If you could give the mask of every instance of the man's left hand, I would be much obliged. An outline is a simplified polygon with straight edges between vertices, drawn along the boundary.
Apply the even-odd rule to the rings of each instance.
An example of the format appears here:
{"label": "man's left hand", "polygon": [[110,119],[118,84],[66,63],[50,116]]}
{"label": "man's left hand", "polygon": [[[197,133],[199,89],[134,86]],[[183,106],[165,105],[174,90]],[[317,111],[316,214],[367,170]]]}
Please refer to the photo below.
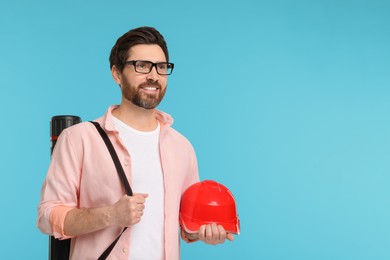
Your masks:
{"label": "man's left hand", "polygon": [[202,225],[199,230],[198,237],[199,239],[203,241],[207,244],[214,245],[220,244],[225,242],[226,239],[233,241],[234,237],[232,233],[227,233],[222,225],[218,225],[214,223],[212,224]]}

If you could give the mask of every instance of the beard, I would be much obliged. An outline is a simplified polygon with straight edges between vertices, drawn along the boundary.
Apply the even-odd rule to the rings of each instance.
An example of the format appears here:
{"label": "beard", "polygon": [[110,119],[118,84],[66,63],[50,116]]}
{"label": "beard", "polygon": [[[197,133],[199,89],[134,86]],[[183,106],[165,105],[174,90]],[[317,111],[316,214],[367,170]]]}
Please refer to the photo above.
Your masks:
{"label": "beard", "polygon": [[[163,98],[166,92],[167,86],[164,90],[159,82],[149,81],[142,83],[137,87],[133,86],[125,79],[121,86],[122,92],[123,97],[131,102],[136,105],[145,109],[153,109],[159,105]],[[144,87],[158,87],[157,95],[149,94],[141,92]]]}

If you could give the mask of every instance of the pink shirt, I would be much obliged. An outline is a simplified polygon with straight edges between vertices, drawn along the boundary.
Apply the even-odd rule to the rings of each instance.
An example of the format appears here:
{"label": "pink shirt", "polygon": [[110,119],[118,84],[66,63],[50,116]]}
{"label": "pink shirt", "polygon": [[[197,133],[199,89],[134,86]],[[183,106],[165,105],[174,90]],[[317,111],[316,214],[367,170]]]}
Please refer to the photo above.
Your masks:
{"label": "pink shirt", "polygon": [[[41,199],[38,209],[38,218],[37,225],[41,231],[61,239],[71,238],[64,233],[63,229],[65,216],[72,208],[92,208],[106,206],[116,203],[125,193],[108,150],[96,129],[90,122],[84,122],[68,128],[64,130],[58,139],[52,157],[48,173],[42,188]],[[159,147],[163,172],[165,195],[165,219],[164,223],[165,233],[165,259],[170,260],[179,259],[179,227],[178,218],[181,195],[192,184],[199,181],[197,162],[193,147],[187,139],[171,127],[173,119],[167,114],[157,110],[157,117],[161,126]],[[117,227],[109,227],[96,232],[72,238],[71,249],[71,259],[97,259],[119,234],[123,228]],[[97,120],[106,131],[119,157],[130,184],[132,183],[131,162],[131,156],[124,147],[114,126],[111,112],[116,106],[111,106],[103,117]],[[107,259],[128,259],[129,255],[130,236],[131,228],[125,231]]]}

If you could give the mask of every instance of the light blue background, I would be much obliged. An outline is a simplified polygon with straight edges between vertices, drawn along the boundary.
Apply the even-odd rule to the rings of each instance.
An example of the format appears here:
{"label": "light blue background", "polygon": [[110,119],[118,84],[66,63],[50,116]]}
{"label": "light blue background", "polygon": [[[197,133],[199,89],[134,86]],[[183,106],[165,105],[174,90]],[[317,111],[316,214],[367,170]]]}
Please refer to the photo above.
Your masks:
{"label": "light blue background", "polygon": [[160,108],[174,116],[176,128],[189,138],[196,149],[202,179],[214,179],[228,186],[236,196],[243,231],[234,242],[213,247],[198,243],[181,246],[182,258],[186,259],[347,260],[381,260],[390,259],[390,32],[390,2],[377,0],[262,1],[210,1],[206,0],[190,1],[4,1],[0,3],[0,40],[1,168],[1,259],[47,259],[47,237],[39,232],[35,225],[41,186],[50,160],[49,123],[52,115],[73,114],[81,116],[84,121],[100,117],[109,105],[120,101],[120,91],[111,78],[108,61],[109,52],[118,37],[131,28],[146,25],[158,27],[167,40],[175,70],[170,78],[168,93]]}

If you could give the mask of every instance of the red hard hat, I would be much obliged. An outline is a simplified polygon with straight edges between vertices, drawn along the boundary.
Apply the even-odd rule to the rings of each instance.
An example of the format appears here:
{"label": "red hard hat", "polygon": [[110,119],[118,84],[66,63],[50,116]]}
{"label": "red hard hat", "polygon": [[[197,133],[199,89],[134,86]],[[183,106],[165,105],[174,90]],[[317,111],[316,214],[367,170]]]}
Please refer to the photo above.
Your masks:
{"label": "red hard hat", "polygon": [[192,185],[184,192],[181,201],[179,219],[180,224],[184,230],[190,233],[197,232],[200,228],[201,225],[206,224],[215,223],[223,226],[225,230],[232,233],[239,234],[240,230],[240,223],[237,212],[235,200],[231,192],[223,185],[211,180],[206,180]]}

